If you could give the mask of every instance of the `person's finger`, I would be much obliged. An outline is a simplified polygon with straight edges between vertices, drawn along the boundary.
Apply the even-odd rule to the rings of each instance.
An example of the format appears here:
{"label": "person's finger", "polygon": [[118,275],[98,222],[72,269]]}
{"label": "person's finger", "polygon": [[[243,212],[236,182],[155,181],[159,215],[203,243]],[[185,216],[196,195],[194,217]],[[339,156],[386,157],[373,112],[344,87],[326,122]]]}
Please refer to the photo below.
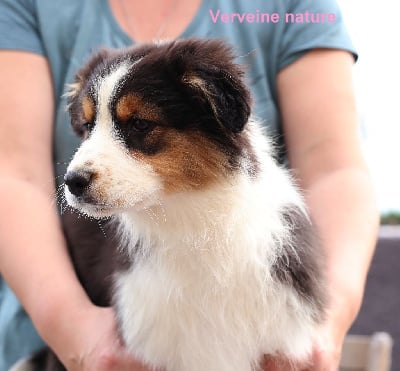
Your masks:
{"label": "person's finger", "polygon": [[263,371],[293,371],[297,370],[296,365],[288,360],[283,358],[266,355],[263,358],[261,366]]}

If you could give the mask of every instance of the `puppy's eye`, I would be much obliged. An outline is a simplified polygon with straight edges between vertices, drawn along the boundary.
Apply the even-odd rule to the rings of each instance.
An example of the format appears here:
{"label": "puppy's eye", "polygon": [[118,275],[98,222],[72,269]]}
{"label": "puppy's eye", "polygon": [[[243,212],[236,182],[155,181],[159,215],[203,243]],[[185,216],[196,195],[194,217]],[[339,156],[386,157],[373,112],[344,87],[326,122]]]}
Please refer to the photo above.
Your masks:
{"label": "puppy's eye", "polygon": [[145,133],[150,131],[154,128],[155,124],[155,123],[149,120],[142,119],[136,118],[132,118],[129,122],[130,127],[135,131],[141,132]]}

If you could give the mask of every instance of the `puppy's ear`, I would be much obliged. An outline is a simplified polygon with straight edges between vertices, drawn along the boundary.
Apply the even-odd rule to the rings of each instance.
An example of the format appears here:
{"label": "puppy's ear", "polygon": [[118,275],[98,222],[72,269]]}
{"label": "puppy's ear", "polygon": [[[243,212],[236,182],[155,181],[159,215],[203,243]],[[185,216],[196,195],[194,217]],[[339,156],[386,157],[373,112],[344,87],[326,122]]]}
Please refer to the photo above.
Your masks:
{"label": "puppy's ear", "polygon": [[187,54],[188,61],[184,57],[180,58],[180,63],[186,64],[182,76],[182,80],[185,85],[191,88],[194,93],[199,95],[198,99],[200,103],[205,101],[207,108],[211,111],[217,122],[229,130],[235,133],[242,131],[249,118],[251,110],[251,100],[250,93],[243,81],[244,72],[238,64],[234,62],[234,56],[231,48],[227,46],[224,42],[216,40],[207,41],[198,41],[188,45],[191,47],[191,53]]}

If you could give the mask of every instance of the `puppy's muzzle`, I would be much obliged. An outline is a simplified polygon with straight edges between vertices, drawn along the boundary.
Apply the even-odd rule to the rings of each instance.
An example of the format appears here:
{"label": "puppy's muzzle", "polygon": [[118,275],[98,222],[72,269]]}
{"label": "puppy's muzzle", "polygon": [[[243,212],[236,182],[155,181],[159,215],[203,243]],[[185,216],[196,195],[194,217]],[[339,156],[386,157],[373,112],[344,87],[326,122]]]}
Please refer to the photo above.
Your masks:
{"label": "puppy's muzzle", "polygon": [[90,185],[93,178],[93,173],[86,171],[80,170],[82,171],[68,171],[64,177],[65,183],[70,193],[77,197],[82,197],[88,189]]}

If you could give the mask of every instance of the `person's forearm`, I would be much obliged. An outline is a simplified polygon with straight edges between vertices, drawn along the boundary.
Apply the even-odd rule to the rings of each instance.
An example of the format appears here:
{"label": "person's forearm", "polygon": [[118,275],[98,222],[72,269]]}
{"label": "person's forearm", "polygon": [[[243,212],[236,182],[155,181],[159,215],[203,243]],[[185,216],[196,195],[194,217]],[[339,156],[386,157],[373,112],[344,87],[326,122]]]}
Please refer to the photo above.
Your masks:
{"label": "person's forearm", "polygon": [[[13,177],[1,176],[0,184],[0,272],[14,291],[27,311],[44,340],[56,349],[62,346],[62,341],[69,341],[68,336],[74,336],[68,333],[68,328],[72,321],[78,321],[81,312],[91,304],[77,280],[66,249],[59,221],[56,212],[54,197],[46,194],[43,190],[23,180]],[[63,339],[59,339],[60,334],[66,335]]]}
{"label": "person's forearm", "polygon": [[330,295],[332,304],[336,307],[343,305],[343,310],[347,312],[347,324],[342,325],[349,326],[357,314],[361,303],[366,277],[375,245],[379,219],[379,215],[376,206],[372,182],[368,173],[361,165],[360,167],[344,167],[328,173],[322,173],[310,183],[306,185],[306,195],[308,204],[327,255],[327,271]]}

